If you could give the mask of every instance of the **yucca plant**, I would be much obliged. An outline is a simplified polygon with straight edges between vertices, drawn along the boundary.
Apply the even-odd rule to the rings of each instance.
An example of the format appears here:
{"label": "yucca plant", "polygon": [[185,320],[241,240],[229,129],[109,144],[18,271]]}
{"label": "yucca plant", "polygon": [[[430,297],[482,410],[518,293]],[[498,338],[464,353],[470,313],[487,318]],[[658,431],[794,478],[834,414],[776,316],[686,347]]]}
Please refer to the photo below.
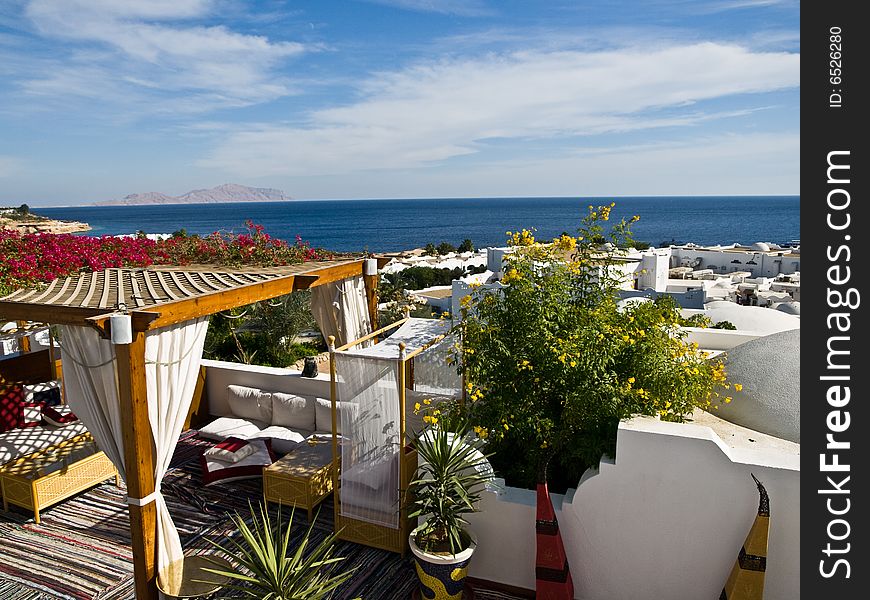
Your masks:
{"label": "yucca plant", "polygon": [[259,508],[259,517],[251,506],[251,526],[237,513],[231,517],[240,534],[238,538],[229,538],[227,543],[212,542],[218,549],[234,558],[239,563],[236,570],[204,569],[206,571],[231,578],[235,582],[225,587],[259,600],[319,600],[327,597],[351,576],[355,569],[335,574],[332,566],[345,559],[334,555],[336,534],[332,533],[308,552],[308,545],[314,525],[313,521],[292,554],[290,545],[293,517],[292,511],[288,524],[283,525],[280,512],[274,524],[267,509],[261,502]]}
{"label": "yucca plant", "polygon": [[464,517],[475,510],[485,483],[491,479],[492,473],[486,456],[479,451],[483,440],[467,437],[467,427],[461,424],[453,433],[436,421],[435,425],[418,437],[417,446],[419,466],[410,485],[409,518],[423,517],[428,519],[416,529],[415,543],[426,552],[457,554],[468,546],[470,539],[464,529],[468,524]]}

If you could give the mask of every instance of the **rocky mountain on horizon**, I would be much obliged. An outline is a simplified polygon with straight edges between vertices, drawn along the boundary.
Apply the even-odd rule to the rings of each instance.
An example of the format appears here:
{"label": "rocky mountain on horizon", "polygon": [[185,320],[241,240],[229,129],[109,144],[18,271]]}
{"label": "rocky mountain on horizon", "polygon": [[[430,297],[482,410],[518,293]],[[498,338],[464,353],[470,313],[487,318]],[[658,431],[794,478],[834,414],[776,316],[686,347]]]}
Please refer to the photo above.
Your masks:
{"label": "rocky mountain on horizon", "polygon": [[228,183],[211,188],[193,190],[179,196],[172,196],[157,192],[134,193],[126,196],[122,199],[98,202],[93,205],[141,205],[164,204],[199,204],[245,202],[268,202],[293,200],[290,196],[280,190],[271,188],[257,188],[236,184]]}

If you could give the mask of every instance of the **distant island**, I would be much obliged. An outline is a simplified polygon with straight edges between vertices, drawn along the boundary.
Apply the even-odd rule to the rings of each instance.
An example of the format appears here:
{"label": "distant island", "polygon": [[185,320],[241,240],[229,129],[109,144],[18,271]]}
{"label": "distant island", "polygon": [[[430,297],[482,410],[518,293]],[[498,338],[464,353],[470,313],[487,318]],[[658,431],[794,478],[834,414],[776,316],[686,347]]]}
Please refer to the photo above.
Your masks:
{"label": "distant island", "polygon": [[193,190],[179,196],[172,196],[157,192],[136,193],[128,195],[122,199],[98,202],[93,204],[97,206],[116,205],[190,204],[203,204],[245,202],[271,202],[292,200],[292,198],[280,190],[269,188],[255,188],[237,184],[227,183],[213,188]]}

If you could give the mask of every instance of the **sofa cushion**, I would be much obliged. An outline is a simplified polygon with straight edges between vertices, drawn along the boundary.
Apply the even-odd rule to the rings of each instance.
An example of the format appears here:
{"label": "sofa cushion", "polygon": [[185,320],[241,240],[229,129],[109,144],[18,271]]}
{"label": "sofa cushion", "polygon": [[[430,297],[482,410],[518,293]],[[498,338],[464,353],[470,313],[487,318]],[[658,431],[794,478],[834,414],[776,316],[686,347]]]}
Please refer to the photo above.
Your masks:
{"label": "sofa cushion", "polygon": [[80,420],[64,427],[56,427],[47,425],[25,428],[17,428],[4,433],[0,433],[0,465],[21,456],[25,455],[69,439],[86,432],[87,430]]}
{"label": "sofa cushion", "polygon": [[380,490],[391,484],[398,485],[397,467],[398,463],[397,453],[372,462],[362,462],[341,473],[342,486],[347,483],[365,487],[375,491]]}
{"label": "sofa cushion", "polygon": [[43,419],[42,413],[45,403],[41,402],[25,402],[22,406],[22,418],[21,427],[35,427],[41,424]]}
{"label": "sofa cushion", "polygon": [[257,434],[263,429],[267,427],[265,423],[238,418],[228,417],[221,417],[199,429],[198,434],[204,438],[218,441],[222,441],[229,437],[234,437],[246,439]]}
{"label": "sofa cushion", "polygon": [[[333,432],[332,431],[331,400],[322,398],[315,398],[316,406],[315,405],[316,418],[316,431],[329,433]],[[336,423],[337,433],[341,435],[342,414],[346,410],[352,411],[351,418],[354,418],[358,412],[358,404],[345,401],[336,403]]]}
{"label": "sofa cushion", "polygon": [[316,429],[315,397],[309,396],[302,396],[294,394],[278,392],[272,392],[272,417],[271,424],[298,430],[312,431]]}
{"label": "sofa cushion", "polygon": [[23,385],[23,389],[25,395],[24,402],[44,402],[48,405],[54,406],[60,404],[62,400],[61,389],[61,385],[59,380],[53,380],[34,384]]}
{"label": "sofa cushion", "polygon": [[42,419],[45,424],[52,425],[59,427],[65,427],[78,421],[78,417],[70,410],[68,406],[57,406],[59,407],[44,406],[42,409]]}
{"label": "sofa cushion", "polygon": [[229,464],[236,463],[256,452],[256,446],[249,443],[248,440],[232,437],[228,437],[227,439],[206,450],[203,455],[209,460],[224,462]]}
{"label": "sofa cushion", "polygon": [[265,428],[249,439],[267,439],[271,440],[273,450],[278,453],[285,454],[292,451],[310,435],[311,431],[295,430],[284,427],[274,425]]}
{"label": "sofa cushion", "polygon": [[0,433],[6,432],[16,428],[21,427],[24,420],[23,410],[24,394],[21,386],[11,386],[4,389],[0,390]]}
{"label": "sofa cushion", "polygon": [[247,386],[228,385],[227,390],[229,407],[234,417],[258,421],[265,423],[272,423],[272,402],[271,393]]}
{"label": "sofa cushion", "polygon": [[250,444],[255,447],[255,452],[233,464],[226,463],[221,461],[211,460],[203,454],[200,458],[203,484],[207,486],[224,482],[261,477],[264,467],[272,464],[276,458],[271,447],[271,440],[251,440]]}

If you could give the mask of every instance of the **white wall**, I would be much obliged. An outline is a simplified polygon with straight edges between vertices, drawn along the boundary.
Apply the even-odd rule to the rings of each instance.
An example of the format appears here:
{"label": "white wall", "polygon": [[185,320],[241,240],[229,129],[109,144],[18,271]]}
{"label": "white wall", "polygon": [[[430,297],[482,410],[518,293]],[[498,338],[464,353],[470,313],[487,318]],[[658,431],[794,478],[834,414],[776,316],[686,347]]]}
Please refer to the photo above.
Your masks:
{"label": "white wall", "polygon": [[[718,273],[729,273],[735,271],[750,271],[753,276],[760,276],[773,277],[781,273],[793,273],[800,270],[800,254],[791,254],[786,251],[769,253],[749,250],[744,251],[734,250],[726,251],[701,248],[692,248],[672,247],[671,266],[693,266],[697,268],[713,268]],[[754,264],[748,264],[751,260]]]}
{"label": "white wall", "polygon": [[[638,418],[619,425],[616,462],[602,463],[599,474],[584,478],[576,491],[552,496],[575,587],[575,597],[584,600],[693,600],[718,597],[757,512],[758,494],[750,472],[763,482],[769,494],[771,509],[770,533],[764,599],[769,600],[793,600],[800,597],[799,550],[799,454],[770,448],[758,450],[728,448],[709,427]],[[470,566],[469,575],[532,590],[535,585],[535,492],[508,488],[500,494],[485,491],[480,510],[469,519],[479,541]]]}
{"label": "white wall", "polygon": [[642,254],[641,270],[647,271],[640,274],[638,284],[640,289],[644,289],[651,288],[662,293],[666,290],[669,272],[671,251],[670,248],[665,248],[646,251]]}
{"label": "white wall", "polygon": [[[696,342],[700,348],[707,350],[728,350],[744,343],[758,338],[763,337],[764,333],[741,330],[730,330],[709,328],[687,327],[680,327],[687,335],[685,339],[688,342]],[[683,315],[687,317],[693,314],[705,314],[705,311],[689,310],[683,310]]]}

